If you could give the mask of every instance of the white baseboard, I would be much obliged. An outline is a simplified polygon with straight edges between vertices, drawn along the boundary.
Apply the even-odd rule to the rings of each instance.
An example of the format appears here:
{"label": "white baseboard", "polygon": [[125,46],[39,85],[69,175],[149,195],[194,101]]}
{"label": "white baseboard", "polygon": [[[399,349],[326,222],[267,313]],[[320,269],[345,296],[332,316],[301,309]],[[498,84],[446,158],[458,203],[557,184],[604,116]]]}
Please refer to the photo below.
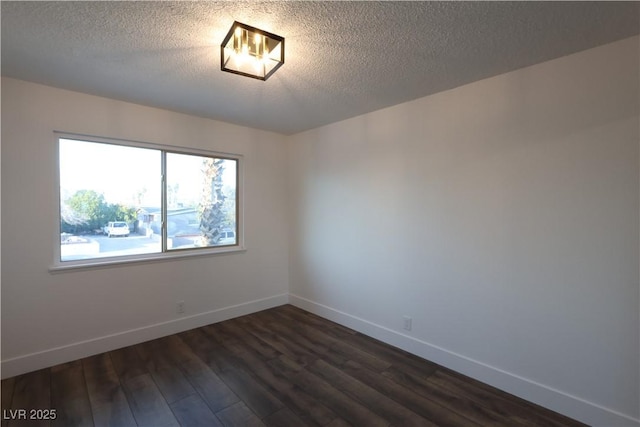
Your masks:
{"label": "white baseboard", "polygon": [[118,333],[29,354],[1,361],[1,378],[6,378],[101,353],[132,345],[214,323],[249,314],[288,303],[288,294],[284,294],[243,303],[169,321],[155,324]]}
{"label": "white baseboard", "polygon": [[511,373],[502,370],[407,335],[293,294],[289,294],[289,303],[295,306],[340,324],[436,363],[549,409],[593,426],[620,427],[640,427],[640,420],[593,403]]}

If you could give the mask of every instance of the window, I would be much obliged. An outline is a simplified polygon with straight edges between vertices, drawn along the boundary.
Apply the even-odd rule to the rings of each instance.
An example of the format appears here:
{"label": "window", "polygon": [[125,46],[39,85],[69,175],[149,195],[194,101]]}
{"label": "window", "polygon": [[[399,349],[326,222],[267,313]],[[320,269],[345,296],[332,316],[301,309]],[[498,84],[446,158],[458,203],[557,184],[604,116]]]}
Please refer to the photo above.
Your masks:
{"label": "window", "polygon": [[113,141],[96,138],[65,136],[58,136],[59,186],[60,204],[58,217],[60,238],[56,266],[92,265],[104,261],[115,262],[218,252],[239,249],[239,208],[238,189],[240,156],[130,142]]}

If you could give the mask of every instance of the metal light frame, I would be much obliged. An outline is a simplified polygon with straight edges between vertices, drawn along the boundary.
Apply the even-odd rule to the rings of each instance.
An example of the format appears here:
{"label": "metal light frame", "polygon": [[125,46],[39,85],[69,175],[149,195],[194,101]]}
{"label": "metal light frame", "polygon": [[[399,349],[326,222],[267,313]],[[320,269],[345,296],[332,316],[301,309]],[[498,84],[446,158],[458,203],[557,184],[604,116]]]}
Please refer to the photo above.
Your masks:
{"label": "metal light frame", "polygon": [[221,44],[221,70],[232,73],[265,81],[279,68],[284,64],[284,37],[235,21]]}

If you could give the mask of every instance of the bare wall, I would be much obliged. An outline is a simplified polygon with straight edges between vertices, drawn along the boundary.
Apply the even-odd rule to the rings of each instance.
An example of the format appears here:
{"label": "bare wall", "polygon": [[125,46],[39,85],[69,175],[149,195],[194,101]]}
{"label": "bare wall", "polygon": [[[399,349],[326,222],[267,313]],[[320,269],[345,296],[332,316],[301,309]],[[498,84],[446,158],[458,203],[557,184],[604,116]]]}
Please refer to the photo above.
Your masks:
{"label": "bare wall", "polygon": [[[285,182],[286,148],[281,135],[59,89],[2,78],[2,356],[4,377],[25,371],[144,340],[286,302],[288,290],[288,253]],[[245,234],[246,252],[92,270],[51,274],[48,269],[52,265],[55,240],[54,130],[241,154],[245,162],[244,186]],[[187,318],[178,318],[175,307],[178,300],[185,301]],[[118,172],[118,164],[113,164],[114,174]]]}
{"label": "bare wall", "polygon": [[[639,41],[635,37],[289,137],[289,185],[291,216],[291,300],[296,304],[546,406],[595,425],[637,425],[640,417],[639,359]],[[412,331],[402,330],[404,314],[413,317]]]}

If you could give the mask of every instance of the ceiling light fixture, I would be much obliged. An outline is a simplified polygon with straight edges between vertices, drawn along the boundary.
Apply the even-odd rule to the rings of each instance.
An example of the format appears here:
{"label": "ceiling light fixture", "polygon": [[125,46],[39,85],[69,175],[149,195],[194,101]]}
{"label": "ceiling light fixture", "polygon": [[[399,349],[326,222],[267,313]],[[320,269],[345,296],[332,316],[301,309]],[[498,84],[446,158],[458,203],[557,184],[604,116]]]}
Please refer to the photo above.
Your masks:
{"label": "ceiling light fixture", "polygon": [[236,21],[232,26],[221,45],[221,70],[262,80],[267,80],[284,62],[284,38],[279,36]]}

